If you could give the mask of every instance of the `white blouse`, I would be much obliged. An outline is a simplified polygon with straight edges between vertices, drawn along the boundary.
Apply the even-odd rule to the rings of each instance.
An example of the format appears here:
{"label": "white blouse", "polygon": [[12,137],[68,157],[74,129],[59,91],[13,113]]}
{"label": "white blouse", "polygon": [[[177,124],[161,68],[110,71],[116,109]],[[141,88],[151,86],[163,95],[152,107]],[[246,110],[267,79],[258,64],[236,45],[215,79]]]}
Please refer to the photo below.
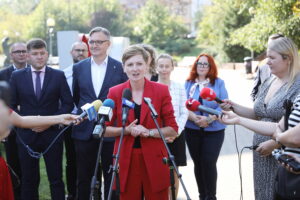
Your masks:
{"label": "white blouse", "polygon": [[179,128],[178,130],[178,134],[180,135],[184,128],[187,120],[188,118],[188,111],[185,105],[187,99],[186,94],[186,92],[183,84],[172,81],[169,88],[170,94],[172,98],[172,104],[174,109],[174,113],[177,124]]}

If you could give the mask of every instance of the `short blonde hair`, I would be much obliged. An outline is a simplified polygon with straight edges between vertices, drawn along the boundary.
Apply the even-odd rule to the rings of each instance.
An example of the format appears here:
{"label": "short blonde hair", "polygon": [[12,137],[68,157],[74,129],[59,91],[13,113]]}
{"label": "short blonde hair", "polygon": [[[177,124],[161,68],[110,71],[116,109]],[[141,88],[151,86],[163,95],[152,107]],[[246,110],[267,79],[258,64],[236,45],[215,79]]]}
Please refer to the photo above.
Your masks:
{"label": "short blonde hair", "polygon": [[142,55],[143,58],[146,63],[147,63],[149,56],[145,49],[141,47],[138,45],[132,45],[130,46],[126,49],[125,50],[122,56],[122,60],[123,66],[127,60],[132,57],[136,55]]}

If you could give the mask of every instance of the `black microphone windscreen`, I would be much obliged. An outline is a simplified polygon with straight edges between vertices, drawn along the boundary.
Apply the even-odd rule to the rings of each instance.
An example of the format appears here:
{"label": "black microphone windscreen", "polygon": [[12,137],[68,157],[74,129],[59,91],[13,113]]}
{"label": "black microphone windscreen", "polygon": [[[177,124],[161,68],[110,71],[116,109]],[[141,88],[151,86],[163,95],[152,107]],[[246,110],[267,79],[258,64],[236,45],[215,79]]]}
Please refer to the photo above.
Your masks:
{"label": "black microphone windscreen", "polygon": [[132,97],[132,93],[130,89],[129,88],[125,88],[123,91],[122,96],[122,98],[124,98],[131,101]]}

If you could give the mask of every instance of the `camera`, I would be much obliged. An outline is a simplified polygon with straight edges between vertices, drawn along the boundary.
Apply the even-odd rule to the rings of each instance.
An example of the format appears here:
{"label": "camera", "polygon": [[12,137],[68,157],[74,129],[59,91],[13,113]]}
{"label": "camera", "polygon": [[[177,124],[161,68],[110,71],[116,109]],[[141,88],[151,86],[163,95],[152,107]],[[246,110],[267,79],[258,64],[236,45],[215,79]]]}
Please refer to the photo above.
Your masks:
{"label": "camera", "polygon": [[272,153],[273,157],[281,163],[286,164],[284,165],[289,165],[292,169],[292,170],[296,172],[300,172],[300,163],[299,163],[296,161],[290,156],[283,151],[278,149],[275,149]]}

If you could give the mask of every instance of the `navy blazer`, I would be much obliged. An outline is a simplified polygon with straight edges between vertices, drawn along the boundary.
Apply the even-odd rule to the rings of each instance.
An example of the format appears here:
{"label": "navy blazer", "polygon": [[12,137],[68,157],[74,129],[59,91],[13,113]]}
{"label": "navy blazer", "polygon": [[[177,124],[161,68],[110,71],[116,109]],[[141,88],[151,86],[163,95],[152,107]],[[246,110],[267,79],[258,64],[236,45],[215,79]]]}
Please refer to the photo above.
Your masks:
{"label": "navy blazer", "polygon": [[[15,70],[13,66],[13,65],[10,66],[1,70],[0,73],[0,81],[5,81],[9,82],[13,71]],[[26,63],[26,67],[29,67],[28,63],[27,65]]]}
{"label": "navy blazer", "polygon": [[[62,114],[71,112],[73,108],[73,101],[72,96],[65,77],[63,72],[49,67],[46,67],[45,75],[40,98],[39,101],[36,97],[34,90],[33,84],[32,73],[31,68],[26,68],[19,70],[13,72],[10,81],[11,91],[12,95],[11,104],[12,108],[22,116],[35,115],[41,115],[41,116]],[[27,145],[28,144],[33,143],[37,138],[44,137],[43,141],[47,142],[51,142],[54,137],[59,133],[57,126],[53,126],[43,132],[39,133],[34,132],[29,129],[18,129],[18,133]]]}
{"label": "navy blazer", "polygon": [[[76,105],[78,109],[78,114],[82,112],[81,107],[87,103],[92,103],[94,100],[99,99],[103,102],[107,97],[108,92],[111,87],[119,84],[124,82],[128,79],[122,68],[122,64],[118,61],[110,57],[108,57],[107,69],[101,90],[98,96],[96,96],[93,85],[92,81],[91,72],[91,58],[84,59],[78,63],[74,64],[73,71],[73,98]],[[73,138],[81,140],[90,140],[95,124],[94,122],[90,122],[86,120],[79,125],[73,127],[73,132],[72,134]]]}
{"label": "navy blazer", "polygon": [[8,67],[1,70],[0,73],[0,81],[5,81],[9,82],[11,75],[14,70],[14,68],[12,65]]}

